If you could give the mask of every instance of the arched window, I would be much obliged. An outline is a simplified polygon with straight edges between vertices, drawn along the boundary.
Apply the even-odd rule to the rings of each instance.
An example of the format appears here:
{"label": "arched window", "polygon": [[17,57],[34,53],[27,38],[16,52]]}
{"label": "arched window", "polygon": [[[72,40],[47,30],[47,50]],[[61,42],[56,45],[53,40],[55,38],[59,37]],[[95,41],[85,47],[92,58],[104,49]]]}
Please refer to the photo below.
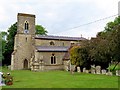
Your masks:
{"label": "arched window", "polygon": [[26,20],[24,26],[24,33],[27,34],[29,33],[28,28],[29,30],[29,24]]}
{"label": "arched window", "polygon": [[28,69],[28,62],[26,58],[23,63],[23,67],[24,69]]}
{"label": "arched window", "polygon": [[51,64],[56,64],[56,58],[54,54],[52,54],[51,59]]}
{"label": "arched window", "polygon": [[29,25],[27,21],[25,23],[24,29],[27,30],[29,29]]}

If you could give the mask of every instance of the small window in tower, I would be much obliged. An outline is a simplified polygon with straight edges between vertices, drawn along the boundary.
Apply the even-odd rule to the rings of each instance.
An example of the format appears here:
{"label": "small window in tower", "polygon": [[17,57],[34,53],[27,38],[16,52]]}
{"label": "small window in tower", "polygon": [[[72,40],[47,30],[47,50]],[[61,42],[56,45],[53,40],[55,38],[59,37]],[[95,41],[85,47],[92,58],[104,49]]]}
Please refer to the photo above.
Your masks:
{"label": "small window in tower", "polygon": [[25,30],[28,30],[29,29],[29,25],[27,21],[25,23]]}
{"label": "small window in tower", "polygon": [[25,22],[24,27],[24,33],[27,33],[25,34],[29,33],[28,28],[29,30],[29,24],[26,20]]}

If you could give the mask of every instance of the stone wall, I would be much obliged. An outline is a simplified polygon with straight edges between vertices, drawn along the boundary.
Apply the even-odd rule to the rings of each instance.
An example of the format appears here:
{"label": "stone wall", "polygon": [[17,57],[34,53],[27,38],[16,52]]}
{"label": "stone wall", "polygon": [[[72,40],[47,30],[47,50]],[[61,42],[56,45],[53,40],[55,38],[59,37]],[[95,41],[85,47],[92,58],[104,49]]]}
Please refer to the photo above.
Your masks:
{"label": "stone wall", "polygon": [[44,66],[44,70],[63,70],[63,65],[57,64],[59,65],[46,65]]}
{"label": "stone wall", "polygon": [[58,40],[45,40],[39,39],[35,39],[35,45],[38,46],[50,46],[50,42],[53,41],[56,47],[57,46],[70,46],[70,44],[71,46],[70,41],[66,41]]}
{"label": "stone wall", "polygon": [[[14,62],[10,64],[13,65],[14,68],[17,69],[23,69],[23,63],[26,58],[28,61],[28,66],[29,64],[30,58],[31,58],[33,54],[34,56],[34,49],[32,45],[33,44],[33,40],[31,38],[33,37],[30,35],[26,35],[20,34],[16,37],[19,42],[17,43],[16,43],[14,52],[15,52],[13,57],[11,58],[15,58],[11,60],[15,60],[11,62]],[[27,41],[26,39],[27,37]],[[29,69],[29,66],[28,67]]]}
{"label": "stone wall", "polygon": [[65,56],[65,52],[37,52],[36,50],[35,55],[35,60],[39,60],[38,59],[40,60],[42,56],[44,64],[47,65],[51,65],[51,58],[52,54],[54,54],[56,58],[56,64],[63,64],[63,59],[62,61],[64,54]]}

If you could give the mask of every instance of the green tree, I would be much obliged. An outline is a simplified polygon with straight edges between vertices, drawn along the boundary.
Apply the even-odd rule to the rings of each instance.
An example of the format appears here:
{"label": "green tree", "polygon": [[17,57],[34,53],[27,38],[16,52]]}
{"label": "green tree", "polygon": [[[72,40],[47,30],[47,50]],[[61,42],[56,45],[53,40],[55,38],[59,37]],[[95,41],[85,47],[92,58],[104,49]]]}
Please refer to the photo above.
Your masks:
{"label": "green tree", "polygon": [[82,65],[83,63],[84,62],[80,62],[81,57],[79,57],[79,52],[78,51],[80,47],[79,46],[75,46],[71,48],[70,51],[70,56],[71,64],[74,65],[79,66],[77,65]]}
{"label": "green tree", "polygon": [[91,61],[90,61],[88,52],[85,46],[84,47],[78,46],[73,46],[70,50],[70,56],[71,64],[78,66],[82,67],[81,68],[81,71],[83,67],[86,67],[86,69],[90,69]]}
{"label": "green tree", "polygon": [[35,26],[36,32],[36,34],[44,35],[48,35],[46,34],[48,33],[42,25],[37,25]]}
{"label": "green tree", "polygon": [[111,54],[109,48],[108,41],[105,39],[100,38],[96,37],[98,38],[91,39],[91,44],[90,42],[91,46],[90,53],[91,58],[94,62],[95,65],[99,65],[104,69],[108,67],[108,66],[111,61]]}
{"label": "green tree", "polygon": [[3,65],[10,65],[11,63],[11,55],[13,51],[14,47],[14,38],[17,32],[17,22],[12,25],[11,26],[8,30],[7,41],[5,45],[5,48],[3,48],[4,54],[3,52],[4,60],[2,61]]}
{"label": "green tree", "polygon": [[7,32],[3,32],[5,31],[1,32],[0,33],[2,37],[2,40],[6,40],[7,34]]}
{"label": "green tree", "polygon": [[120,63],[120,25],[117,25],[117,26],[112,34],[113,35],[111,43],[112,43],[111,47],[112,49],[113,57],[113,61],[116,62],[117,62],[114,68],[113,67],[113,71],[117,65],[118,64]]}
{"label": "green tree", "polygon": [[4,59],[3,53],[4,54],[5,53],[5,49],[6,43],[7,32],[0,32],[0,53],[1,59],[0,57],[1,63]]}
{"label": "green tree", "polygon": [[98,61],[106,63],[110,63],[112,61],[118,62],[115,66],[120,62],[119,60],[120,60],[120,38],[119,39],[120,35],[119,36],[120,32],[120,24],[119,26],[120,22],[120,17],[116,17],[114,21],[112,22],[108,22],[105,27],[105,30],[101,32],[100,31],[97,35],[97,38],[95,39],[100,40],[96,43],[98,44],[94,47],[96,48],[95,53],[97,58],[98,56],[99,60],[95,58],[97,62]]}

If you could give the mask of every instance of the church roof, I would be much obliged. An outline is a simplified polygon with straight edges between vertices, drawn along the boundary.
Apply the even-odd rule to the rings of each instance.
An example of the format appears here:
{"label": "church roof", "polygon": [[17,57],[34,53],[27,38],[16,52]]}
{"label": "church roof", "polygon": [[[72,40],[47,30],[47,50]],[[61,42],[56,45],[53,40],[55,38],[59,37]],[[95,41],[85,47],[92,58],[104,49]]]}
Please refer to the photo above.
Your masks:
{"label": "church roof", "polygon": [[68,52],[66,52],[63,58],[63,60],[70,60],[70,49],[74,46],[70,46],[68,50]]}
{"label": "church roof", "polygon": [[61,36],[57,36],[45,35],[37,35],[36,34],[35,39],[41,39],[54,40],[66,40],[73,41],[86,40],[86,38],[80,37],[71,37]]}
{"label": "church roof", "polygon": [[69,48],[68,46],[36,46],[36,50],[42,52],[67,52]]}
{"label": "church roof", "polygon": [[70,60],[70,53],[68,52],[66,52],[63,58],[63,60]]}

